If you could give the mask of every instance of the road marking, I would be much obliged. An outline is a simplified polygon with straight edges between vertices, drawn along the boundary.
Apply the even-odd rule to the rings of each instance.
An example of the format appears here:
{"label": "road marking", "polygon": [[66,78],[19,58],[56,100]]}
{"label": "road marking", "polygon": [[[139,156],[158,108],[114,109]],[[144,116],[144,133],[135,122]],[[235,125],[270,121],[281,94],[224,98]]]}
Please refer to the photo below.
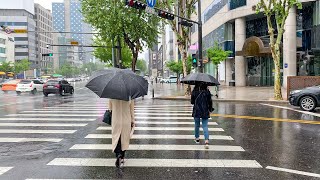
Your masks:
{"label": "road marking", "polygon": [[71,122],[75,121],[76,122],[81,122],[94,121],[97,119],[89,119],[73,118],[25,118],[19,117],[21,118],[0,118],[0,121],[56,121]]}
{"label": "road marking", "polygon": [[[159,135],[149,134],[151,135],[134,134],[131,139],[193,139],[196,137],[193,135]],[[109,134],[89,134],[84,138],[91,139],[111,139],[113,135]],[[210,139],[219,140],[234,140],[231,136],[215,135],[210,135]],[[201,134],[200,139],[204,139],[203,134],[202,136]]]}
{"label": "road marking", "polygon": [[94,114],[90,115],[86,114],[10,114],[5,116],[15,117],[14,116],[20,117],[25,116],[40,117],[38,116],[57,117],[74,117],[72,116],[81,117],[97,117],[102,116],[102,114],[98,115]]}
{"label": "road marking", "polygon": [[139,115],[152,115],[167,116],[189,116],[187,115],[191,116],[191,113],[153,113],[149,112],[143,113],[138,112],[134,114]]}
{"label": "road marking", "polygon": [[[62,110],[58,109],[35,109],[31,111],[22,111],[25,113],[39,113],[37,112],[45,113],[62,112],[82,113],[99,113],[104,112],[107,110],[105,109],[67,109],[69,110],[61,109]],[[191,114],[192,112],[192,110],[179,110],[181,111],[173,110],[139,110],[135,109],[135,112],[146,112],[169,113],[187,113]]]}
{"label": "road marking", "polygon": [[[135,121],[136,124],[145,124],[160,125],[176,125],[174,124],[179,125],[193,125],[196,124],[192,121],[188,122],[181,122],[183,121],[179,122],[165,121]],[[208,122],[208,125],[219,125],[215,122],[210,122],[212,121]]]}
{"label": "road marking", "polygon": [[72,134],[76,132],[76,130],[39,130],[23,129],[0,129],[0,133],[5,133],[9,134],[12,133],[29,134],[35,134],[33,133],[38,134]]}
{"label": "road marking", "polygon": [[[150,130],[156,131],[154,130],[163,131],[194,131],[194,127],[135,127],[135,130],[141,130],[145,131]],[[208,127],[209,131],[214,131],[221,132],[225,131],[221,128],[209,128]],[[111,127],[98,127],[97,130],[110,130],[113,128]],[[202,131],[202,128],[199,129]]]}
{"label": "road marking", "polygon": [[83,127],[89,124],[77,123],[79,124],[63,123],[0,123],[0,125],[1,127],[6,126],[10,126],[27,127]]}
{"label": "road marking", "polygon": [[[241,168],[263,168],[257,161],[253,160],[236,160],[214,159],[126,159],[125,163],[125,167],[193,167],[214,168],[218,167]],[[56,158],[46,165],[63,166],[84,166],[95,167],[99,166],[108,167],[114,167],[115,159],[93,158]]]}
{"label": "road marking", "polygon": [[2,175],[13,168],[14,167],[0,167],[0,175]]}
{"label": "road marking", "polygon": [[315,121],[299,120],[286,119],[274,118],[261,117],[249,116],[244,116],[232,115],[216,114],[211,114],[211,117],[220,117],[236,119],[254,120],[256,120],[270,121],[283,122],[297,123],[306,124],[320,124],[320,121]]}
{"label": "road marking", "polygon": [[172,120],[170,119],[175,120],[193,120],[194,118],[190,116],[186,117],[156,117],[140,116],[136,116],[135,119],[142,119],[146,120],[150,119],[163,120]]}
{"label": "road marking", "polygon": [[0,142],[3,142],[1,143],[6,142],[59,142],[63,140],[64,139],[48,138],[0,138]]}
{"label": "road marking", "polygon": [[311,112],[304,111],[300,110],[295,110],[297,109],[281,106],[273,105],[269,104],[265,104],[261,103],[261,105],[272,107],[279,108],[283,109],[290,110],[301,113],[310,115],[318,117],[320,117],[320,114],[315,113]]}
{"label": "road marking", "polygon": [[41,111],[23,111],[23,113],[70,113],[85,114],[95,114],[100,113],[100,114],[105,112],[104,110],[102,111],[96,111],[98,110],[92,111],[83,111],[85,110],[81,111],[65,110],[64,111],[58,110],[59,111],[53,110],[48,110],[50,111],[43,110]]}
{"label": "road marking", "polygon": [[266,169],[274,170],[279,171],[290,173],[302,175],[306,176],[317,177],[319,178],[320,176],[320,174],[313,173],[301,171],[294,170],[290,169],[275,167],[271,166],[267,166]]}
{"label": "road marking", "polygon": [[[148,145],[150,144],[145,145],[137,144],[130,144],[129,150],[141,150],[166,151],[212,151],[235,152],[239,152],[246,151],[240,146],[236,146],[216,145],[210,145],[210,149],[206,149],[202,146],[196,145],[176,145],[160,144],[156,144]],[[75,144],[69,149],[76,150],[112,150],[112,145],[110,144]]]}

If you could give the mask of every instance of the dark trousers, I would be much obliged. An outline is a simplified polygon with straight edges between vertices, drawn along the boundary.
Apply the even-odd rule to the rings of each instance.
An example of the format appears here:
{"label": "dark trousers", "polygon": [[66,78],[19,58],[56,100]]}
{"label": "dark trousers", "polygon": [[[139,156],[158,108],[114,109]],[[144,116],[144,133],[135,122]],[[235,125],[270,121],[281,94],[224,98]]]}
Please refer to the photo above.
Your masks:
{"label": "dark trousers", "polygon": [[125,156],[125,151],[122,151],[121,146],[121,136],[118,141],[117,145],[114,152],[115,152],[116,156],[116,158],[120,156],[121,156],[122,160]]}

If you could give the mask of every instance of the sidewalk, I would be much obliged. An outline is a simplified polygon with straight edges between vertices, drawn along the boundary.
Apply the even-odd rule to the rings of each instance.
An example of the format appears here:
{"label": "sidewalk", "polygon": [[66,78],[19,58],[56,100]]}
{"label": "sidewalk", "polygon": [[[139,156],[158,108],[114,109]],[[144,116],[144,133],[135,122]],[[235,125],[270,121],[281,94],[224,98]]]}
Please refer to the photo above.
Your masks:
{"label": "sidewalk", "polygon": [[[224,86],[220,86],[218,93],[218,98],[216,98],[216,94],[215,87],[210,87],[210,92],[214,95],[212,100],[220,102],[249,102],[270,103],[279,103],[288,104],[288,101],[284,100],[282,101],[278,101],[273,99],[274,92],[273,87],[236,87]],[[161,85],[157,84],[155,87],[155,91],[157,91],[156,96],[155,94],[155,99],[164,100],[190,100],[190,97],[184,96],[184,92],[183,85],[179,85],[167,84]],[[287,93],[285,89],[282,89],[282,95],[285,100],[287,96]],[[159,88],[164,90],[164,94],[159,91]],[[172,91],[168,93],[165,93],[168,89]],[[175,91],[172,90],[175,89]]]}

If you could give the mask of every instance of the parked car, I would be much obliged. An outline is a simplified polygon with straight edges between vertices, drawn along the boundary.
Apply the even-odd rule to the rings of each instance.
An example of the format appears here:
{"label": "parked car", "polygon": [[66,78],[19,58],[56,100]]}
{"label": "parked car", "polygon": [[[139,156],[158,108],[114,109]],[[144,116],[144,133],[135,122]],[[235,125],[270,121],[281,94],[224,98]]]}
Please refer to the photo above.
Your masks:
{"label": "parked car", "polygon": [[74,92],[74,87],[67,82],[69,81],[63,80],[51,80],[47,81],[43,86],[43,92],[44,96],[48,96],[50,94],[60,94],[62,96],[68,93],[71,94],[75,93]]}
{"label": "parked car", "polygon": [[1,88],[3,92],[7,93],[9,91],[16,91],[17,84],[21,81],[19,80],[13,80],[3,83]]}
{"label": "parked car", "polygon": [[38,92],[42,92],[43,90],[43,83],[38,80],[21,80],[17,85],[16,89],[16,93],[19,95],[23,92],[30,92],[32,94],[36,94]]}
{"label": "parked car", "polygon": [[167,83],[177,83],[177,76],[170,76],[169,78],[169,82]]}
{"label": "parked car", "polygon": [[292,91],[290,92],[289,101],[291,105],[296,106],[300,106],[301,109],[305,111],[313,111],[316,109],[314,108],[320,107],[320,84],[319,86],[315,86],[306,88],[304,89]]}

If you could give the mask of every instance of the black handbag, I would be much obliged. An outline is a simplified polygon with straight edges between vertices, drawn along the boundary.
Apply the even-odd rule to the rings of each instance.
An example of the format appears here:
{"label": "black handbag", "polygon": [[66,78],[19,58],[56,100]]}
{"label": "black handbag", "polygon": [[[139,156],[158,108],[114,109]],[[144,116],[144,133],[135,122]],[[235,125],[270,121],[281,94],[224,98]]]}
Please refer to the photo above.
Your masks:
{"label": "black handbag", "polygon": [[104,114],[103,118],[103,122],[108,124],[111,125],[112,121],[112,111],[108,110],[106,110],[106,112]]}

